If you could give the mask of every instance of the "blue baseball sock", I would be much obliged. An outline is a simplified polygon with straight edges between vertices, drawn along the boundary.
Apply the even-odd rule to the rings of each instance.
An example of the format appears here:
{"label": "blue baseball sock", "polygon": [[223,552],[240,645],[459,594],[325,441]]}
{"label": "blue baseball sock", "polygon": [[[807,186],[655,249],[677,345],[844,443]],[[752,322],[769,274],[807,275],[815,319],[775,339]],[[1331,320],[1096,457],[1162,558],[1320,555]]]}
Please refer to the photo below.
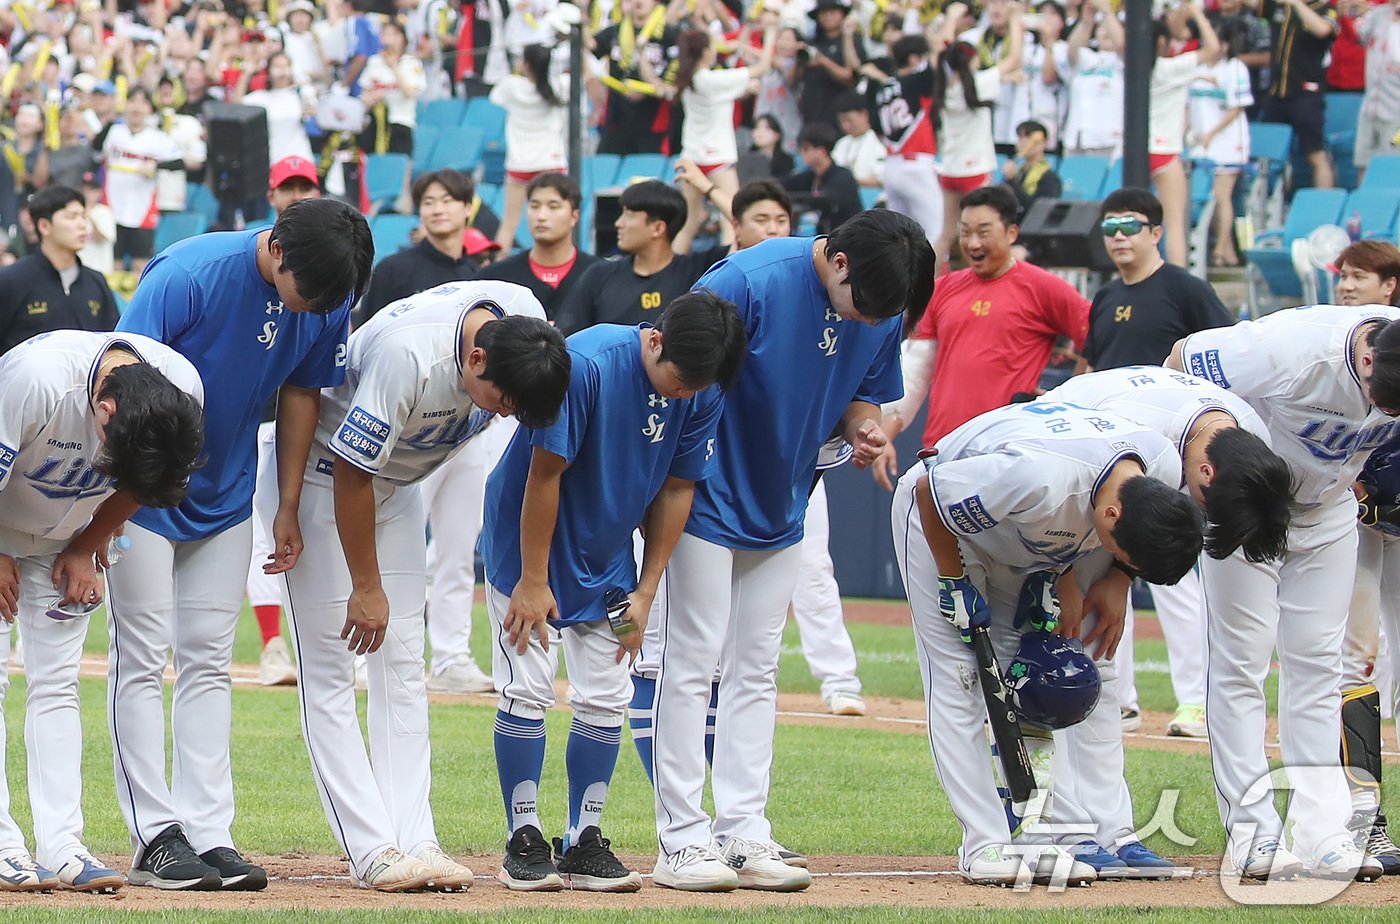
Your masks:
{"label": "blue baseball sock", "polygon": [[498,710],[495,722],[494,740],[499,779],[507,817],[508,830],[512,833],[524,826],[531,825],[542,830],[537,807],[537,798],[545,752],[546,736],[544,719],[521,718]]}
{"label": "blue baseball sock", "polygon": [[716,728],[716,718],[719,690],[719,681],[715,679],[712,683],[710,699],[707,713],[705,739],[704,745],[707,765],[712,765],[714,752]]}
{"label": "blue baseball sock", "polygon": [[643,767],[649,780],[654,784],[653,759],[653,709],[655,694],[656,680],[638,675],[632,675],[633,694],[629,709],[629,723],[634,744]]}
{"label": "blue baseball sock", "polygon": [[569,791],[569,825],[564,838],[565,849],[577,841],[578,835],[588,826],[600,826],[601,817],[620,748],[621,726],[607,727],[590,724],[574,715],[566,750],[566,763]]}

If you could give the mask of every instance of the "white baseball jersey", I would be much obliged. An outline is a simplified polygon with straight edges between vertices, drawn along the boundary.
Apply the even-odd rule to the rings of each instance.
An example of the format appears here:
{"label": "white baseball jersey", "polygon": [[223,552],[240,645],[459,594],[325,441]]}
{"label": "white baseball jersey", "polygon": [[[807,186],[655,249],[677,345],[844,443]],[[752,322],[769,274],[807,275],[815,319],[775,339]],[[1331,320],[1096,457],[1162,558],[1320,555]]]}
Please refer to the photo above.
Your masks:
{"label": "white baseball jersey", "polygon": [[1301,527],[1328,527],[1309,530],[1309,544],[1327,542],[1354,527],[1354,507],[1350,507],[1350,488],[1372,450],[1400,431],[1400,424],[1369,405],[1350,351],[1358,327],[1370,321],[1400,319],[1400,309],[1370,304],[1362,307],[1316,306],[1279,311],[1260,320],[1194,333],[1184,342],[1182,358],[1185,370],[1231,391],[1249,403],[1269,428],[1273,449],[1287,461],[1299,483],[1295,499],[1307,507],[1294,523]]}
{"label": "white baseball jersey", "polygon": [[354,465],[397,485],[413,484],[429,474],[490,423],[495,414],[475,406],[463,388],[462,328],[469,311],[486,307],[498,316],[523,315],[545,320],[544,310],[529,289],[507,282],[476,280],[447,283],[388,305],[349,337],[345,382],[323,390],[316,442]]}
{"label": "white baseball jersey", "polygon": [[1182,462],[1171,442],[1157,432],[1112,414],[1063,404],[1034,402],[1003,407],[978,416],[939,440],[936,455],[927,460],[935,503],[944,526],[957,538],[965,555],[1021,573],[1063,569],[1101,546],[1093,522],[1093,498],[1115,464],[1127,458],[1141,462],[1147,475],[1176,488],[1181,484]]}
{"label": "white baseball jersey", "polygon": [[193,365],[176,351],[150,338],[136,334],[64,330],[37,335],[0,357],[0,500],[0,527],[47,539],[68,540],[87,525],[97,507],[116,490],[112,480],[95,469],[93,462],[100,449],[92,405],[100,361],[109,348],[118,347],[134,353],[203,405],[203,384]]}
{"label": "white baseball jersey", "polygon": [[1261,438],[1267,445],[1270,441],[1268,429],[1259,416],[1243,399],[1204,379],[1156,366],[1128,366],[1076,376],[1036,400],[1042,403],[1067,403],[1090,409],[1108,411],[1151,429],[1167,438],[1183,457],[1190,429],[1202,415],[1212,411],[1222,411],[1231,415],[1241,428]]}

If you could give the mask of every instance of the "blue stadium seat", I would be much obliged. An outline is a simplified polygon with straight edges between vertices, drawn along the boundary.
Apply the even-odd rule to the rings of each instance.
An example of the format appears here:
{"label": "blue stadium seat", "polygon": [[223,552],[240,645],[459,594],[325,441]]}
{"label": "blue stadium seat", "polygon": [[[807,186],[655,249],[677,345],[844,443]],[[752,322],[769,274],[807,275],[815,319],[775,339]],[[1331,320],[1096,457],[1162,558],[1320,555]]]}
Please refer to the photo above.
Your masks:
{"label": "blue stadium seat", "polygon": [[1397,214],[1400,210],[1400,183],[1391,189],[1368,186],[1350,193],[1342,210],[1342,218],[1344,223],[1354,216],[1359,220],[1361,237],[1371,239],[1394,240],[1397,226]]}
{"label": "blue stadium seat", "polygon": [[419,118],[420,124],[441,128],[452,127],[460,125],[467,112],[468,105],[465,99],[453,97],[442,99],[434,100],[426,104]]}
{"label": "blue stadium seat", "polygon": [[862,207],[866,209],[874,208],[884,193],[883,187],[874,187],[860,186],[859,191]]}
{"label": "blue stadium seat", "polygon": [[375,263],[396,252],[409,243],[411,232],[419,225],[419,220],[416,216],[392,214],[376,215],[371,222],[371,230],[375,251]]}
{"label": "blue stadium seat", "polygon": [[185,211],[204,215],[208,224],[213,225],[218,221],[219,203],[207,186],[201,183],[187,183],[187,195]]}
{"label": "blue stadium seat", "polygon": [[616,182],[620,185],[627,185],[640,179],[660,179],[664,181],[667,162],[666,156],[661,154],[631,154],[623,158],[619,167]]}
{"label": "blue stadium seat", "polygon": [[1380,189],[1400,188],[1400,155],[1380,155],[1371,158],[1361,188],[1363,190],[1375,188]]}
{"label": "blue stadium seat", "polygon": [[499,216],[502,210],[504,192],[501,186],[489,183],[482,183],[477,186],[476,191],[482,202]]}
{"label": "blue stadium seat", "polygon": [[409,168],[409,159],[407,155],[394,153],[372,154],[366,156],[365,183],[370,205],[371,214],[394,202],[403,193],[405,176]]}
{"label": "blue stadium seat", "polygon": [[208,228],[209,222],[205,216],[197,212],[185,212],[162,214],[156,227],[154,247],[157,254],[176,242],[204,233]]}
{"label": "blue stadium seat", "polygon": [[1363,94],[1358,92],[1328,92],[1325,98],[1324,132],[1326,141],[1330,144],[1354,144],[1356,128]]}
{"label": "blue stadium seat", "polygon": [[419,165],[430,157],[442,131],[435,125],[420,124],[413,130],[413,158],[416,172]]}
{"label": "blue stadium seat", "polygon": [[463,126],[480,129],[488,142],[504,142],[505,136],[506,111],[492,102],[485,96],[478,96],[471,99],[461,120]]}
{"label": "blue stadium seat", "polygon": [[1073,200],[1094,200],[1099,198],[1109,171],[1109,161],[1106,157],[1094,155],[1064,156],[1058,171],[1062,182],[1062,198]]}
{"label": "blue stadium seat", "polygon": [[1276,246],[1250,248],[1244,253],[1250,266],[1251,309],[1254,301],[1254,273],[1258,273],[1269,290],[1276,296],[1296,298],[1302,296],[1302,283],[1293,267],[1291,249],[1293,241],[1303,238],[1320,225],[1341,223],[1348,193],[1344,190],[1305,188],[1296,192],[1283,228],[1263,232],[1258,235],[1256,243],[1271,242]]}
{"label": "blue stadium seat", "polygon": [[595,154],[584,158],[582,168],[583,177],[581,185],[587,190],[593,191],[614,186],[622,158],[616,154]]}
{"label": "blue stadium seat", "polygon": [[427,171],[450,167],[468,173],[474,170],[480,161],[485,140],[483,133],[478,129],[458,126],[444,129],[439,132],[437,142],[429,157],[420,162],[415,162],[415,172],[420,174]]}
{"label": "blue stadium seat", "polygon": [[1110,164],[1097,198],[1101,198],[1123,187],[1123,162],[1121,157],[1113,160]]}

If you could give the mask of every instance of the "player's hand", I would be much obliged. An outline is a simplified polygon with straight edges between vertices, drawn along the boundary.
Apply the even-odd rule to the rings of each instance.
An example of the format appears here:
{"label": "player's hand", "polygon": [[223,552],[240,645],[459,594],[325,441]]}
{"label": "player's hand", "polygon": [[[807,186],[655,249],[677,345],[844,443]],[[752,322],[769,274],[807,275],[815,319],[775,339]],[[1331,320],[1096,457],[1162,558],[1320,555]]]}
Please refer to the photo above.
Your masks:
{"label": "player's hand", "polygon": [[856,431],[856,439],[852,441],[853,451],[852,462],[858,468],[865,468],[870,466],[880,458],[890,441],[882,428],[872,420],[865,420]]}
{"label": "player's hand", "polygon": [[629,595],[626,616],[627,622],[636,628],[617,634],[619,649],[615,661],[620,664],[625,656],[629,668],[633,665],[641,649],[650,611],[654,601],[654,595],[638,589]]}
{"label": "player's hand", "polygon": [[1055,632],[1059,625],[1062,608],[1056,588],[1059,575],[1048,570],[1029,575],[1023,584],[1013,625],[1019,630],[1028,624],[1031,629],[1039,631]]}
{"label": "player's hand", "polygon": [[1096,616],[1096,625],[1083,639],[1084,648],[1097,660],[1113,659],[1125,627],[1126,613],[1131,587],[1131,578],[1113,567],[1108,573],[1093,584],[1085,593],[1083,608],[1084,613],[1093,612]]}
{"label": "player's hand", "polygon": [[386,638],[389,615],[389,604],[381,584],[371,588],[352,590],[347,606],[347,618],[340,636],[342,640],[349,640],[348,649],[358,655],[373,653],[380,648]]}
{"label": "player's hand", "polygon": [[503,624],[511,644],[516,647],[517,653],[523,655],[528,648],[531,634],[536,634],[544,651],[549,649],[548,620],[559,618],[556,598],[546,582],[528,583],[523,580],[518,582],[512,594]]}
{"label": "player's hand", "polygon": [[279,508],[272,525],[273,549],[263,567],[264,573],[271,575],[287,572],[295,567],[304,548],[297,510]]}
{"label": "player's hand", "polygon": [[899,476],[897,451],[893,442],[888,442],[871,467],[876,483],[892,493]]}
{"label": "player's hand", "polygon": [[990,611],[980,592],[964,574],[951,578],[940,576],[938,580],[939,611],[959,631],[964,642],[971,645],[971,632],[973,628],[990,626]]}
{"label": "player's hand", "polygon": [[20,577],[16,560],[11,556],[0,554],[0,618],[12,624],[17,614]]}
{"label": "player's hand", "polygon": [[97,568],[93,553],[70,546],[57,555],[51,574],[53,588],[61,592],[60,606],[75,604],[96,604],[104,598],[105,584]]}

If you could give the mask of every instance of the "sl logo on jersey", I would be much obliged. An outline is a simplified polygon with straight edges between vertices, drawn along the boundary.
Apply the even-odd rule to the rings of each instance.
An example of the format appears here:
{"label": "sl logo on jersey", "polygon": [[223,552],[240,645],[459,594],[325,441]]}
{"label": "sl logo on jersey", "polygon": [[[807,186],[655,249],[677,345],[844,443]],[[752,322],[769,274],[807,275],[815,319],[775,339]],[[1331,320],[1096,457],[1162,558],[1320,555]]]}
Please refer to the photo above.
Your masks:
{"label": "sl logo on jersey", "polygon": [[666,423],[660,419],[660,415],[656,414],[652,414],[648,416],[647,426],[642,429],[642,434],[650,438],[650,442],[654,444],[662,441],[664,437],[664,431]]}
{"label": "sl logo on jersey", "polygon": [[275,344],[278,334],[278,329],[275,321],[268,321],[263,324],[262,333],[257,339],[258,342],[264,344],[266,350],[271,350]]}
{"label": "sl logo on jersey", "polygon": [[817,344],[819,348],[824,351],[824,355],[829,356],[835,356],[837,349],[838,335],[836,335],[833,327],[826,327],[823,332],[823,338]]}

